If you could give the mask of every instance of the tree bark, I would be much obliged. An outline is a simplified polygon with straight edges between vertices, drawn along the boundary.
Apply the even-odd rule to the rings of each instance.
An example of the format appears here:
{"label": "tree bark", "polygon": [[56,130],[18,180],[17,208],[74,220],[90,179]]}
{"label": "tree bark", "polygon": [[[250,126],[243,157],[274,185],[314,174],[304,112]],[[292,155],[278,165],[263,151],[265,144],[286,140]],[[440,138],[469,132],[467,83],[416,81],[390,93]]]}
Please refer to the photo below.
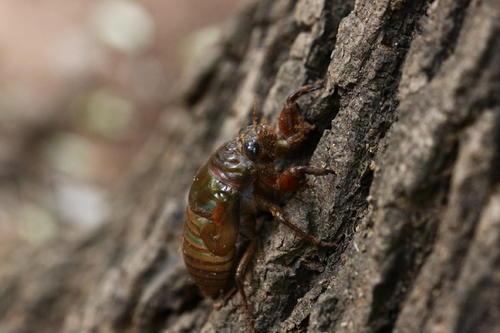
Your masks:
{"label": "tree bark", "polygon": [[237,294],[221,310],[213,311],[210,302],[202,298],[186,272],[179,251],[186,194],[195,171],[219,144],[231,138],[248,122],[254,103],[267,119],[275,119],[287,94],[305,83],[323,79],[326,88],[300,100],[305,117],[315,124],[318,131],[310,144],[293,161],[332,167],[337,176],[308,178],[308,185],[286,204],[285,210],[293,222],[325,240],[338,240],[340,244],[336,250],[318,249],[303,243],[285,228],[267,218],[262,231],[256,257],[246,280],[258,332],[500,332],[500,4],[495,0],[446,0],[424,1],[386,0],[260,0],[224,27],[226,35],[218,47],[207,51],[184,87],[183,102],[171,106],[164,114],[164,122],[146,148],[118,199],[108,222],[89,236],[46,246],[21,264],[18,259],[0,283],[0,332],[248,332],[248,325]]}

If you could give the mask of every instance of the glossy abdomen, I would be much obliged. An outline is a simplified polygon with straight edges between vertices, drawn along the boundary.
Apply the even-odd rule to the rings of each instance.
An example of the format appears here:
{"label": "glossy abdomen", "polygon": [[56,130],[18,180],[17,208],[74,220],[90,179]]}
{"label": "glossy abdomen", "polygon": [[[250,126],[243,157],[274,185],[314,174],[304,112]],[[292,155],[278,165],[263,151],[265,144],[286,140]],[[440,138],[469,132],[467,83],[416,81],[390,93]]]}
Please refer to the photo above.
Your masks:
{"label": "glossy abdomen", "polygon": [[204,294],[209,297],[216,298],[224,292],[230,284],[232,279],[234,267],[234,249],[230,251],[227,255],[221,256],[216,255],[211,252],[204,243],[200,235],[203,226],[213,222],[196,214],[188,207],[186,220],[184,226],[183,249],[183,256],[188,271]]}
{"label": "glossy abdomen", "polygon": [[239,202],[242,190],[246,185],[252,164],[238,151],[237,141],[230,141],[218,149],[210,159],[197,173],[190,190],[183,237],[183,255],[185,263],[190,274],[205,295],[214,298],[220,296],[231,284],[234,273],[235,255],[239,221]]}

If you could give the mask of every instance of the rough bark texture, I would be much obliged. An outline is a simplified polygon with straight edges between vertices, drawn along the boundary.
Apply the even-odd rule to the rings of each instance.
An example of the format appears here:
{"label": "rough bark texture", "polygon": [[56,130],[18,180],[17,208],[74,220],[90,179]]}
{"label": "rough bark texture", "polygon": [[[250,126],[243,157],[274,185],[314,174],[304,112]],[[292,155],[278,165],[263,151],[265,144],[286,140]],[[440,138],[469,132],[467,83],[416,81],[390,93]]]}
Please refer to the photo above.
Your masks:
{"label": "rough bark texture", "polygon": [[317,136],[296,160],[334,168],[338,175],[308,179],[308,186],[286,205],[286,212],[295,223],[326,240],[338,239],[341,245],[334,251],[310,247],[270,219],[264,226],[258,253],[246,281],[258,332],[500,332],[500,4],[495,0],[437,0],[433,1],[377,0],[261,0],[224,28],[227,35],[218,49],[209,50],[185,87],[184,104],[167,111],[163,128],[149,144],[122,194],[118,198],[109,222],[87,238],[48,246],[4,278],[0,288],[0,332],[245,332],[249,330],[237,295],[221,309],[213,312],[209,302],[202,299],[186,273],[179,250],[186,193],[195,170],[218,144],[234,136],[238,128],[247,122],[254,102],[270,120],[276,116],[287,94],[304,83],[324,79],[326,87],[321,92],[301,100],[305,116],[318,126]]}

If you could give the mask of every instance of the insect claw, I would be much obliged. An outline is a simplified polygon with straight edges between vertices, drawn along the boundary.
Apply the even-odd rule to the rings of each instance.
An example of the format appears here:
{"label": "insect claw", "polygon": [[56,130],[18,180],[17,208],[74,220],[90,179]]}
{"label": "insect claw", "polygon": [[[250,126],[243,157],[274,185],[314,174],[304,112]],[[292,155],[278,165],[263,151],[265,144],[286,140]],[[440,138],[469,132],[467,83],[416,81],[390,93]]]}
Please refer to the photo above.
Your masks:
{"label": "insect claw", "polygon": [[325,168],[325,174],[331,174],[336,175],[336,173],[333,169],[329,169]]}
{"label": "insect claw", "polygon": [[331,242],[319,241],[321,242],[317,245],[320,247],[327,248],[337,248],[338,246],[339,245],[335,242]]}
{"label": "insect claw", "polygon": [[324,84],[324,80],[321,79],[311,84],[311,88],[310,92],[311,91],[317,90],[323,88]]}
{"label": "insect claw", "polygon": [[219,300],[215,302],[214,302],[212,306],[214,310],[218,311],[219,310],[225,305],[225,302],[223,300]]}
{"label": "insect claw", "polygon": [[324,173],[331,174],[336,174],[336,172],[332,169],[331,169],[328,167],[326,162],[322,162],[320,168],[321,168],[326,172]]}

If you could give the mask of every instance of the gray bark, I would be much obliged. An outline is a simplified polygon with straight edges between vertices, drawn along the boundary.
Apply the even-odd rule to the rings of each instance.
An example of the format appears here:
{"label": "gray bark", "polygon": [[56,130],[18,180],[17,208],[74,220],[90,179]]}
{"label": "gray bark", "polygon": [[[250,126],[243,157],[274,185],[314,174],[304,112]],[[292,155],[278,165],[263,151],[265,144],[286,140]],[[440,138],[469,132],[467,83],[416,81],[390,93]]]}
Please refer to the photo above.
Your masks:
{"label": "gray bark", "polygon": [[293,161],[331,167],[338,175],[308,179],[308,185],[285,205],[286,212],[293,222],[325,240],[340,240],[338,250],[312,248],[269,218],[262,229],[257,255],[246,280],[258,332],[500,332],[500,4],[494,0],[438,0],[434,1],[374,0],[343,1],[337,0],[260,0],[223,28],[227,35],[217,49],[209,50],[184,87],[183,100],[165,111],[164,123],[146,148],[127,185],[118,196],[109,223],[85,238],[51,245],[33,255],[25,265],[18,262],[0,286],[0,332],[245,332],[249,330],[237,294],[221,310],[213,311],[209,301],[202,299],[186,272],[179,252],[186,193],[195,170],[218,144],[236,135],[239,128],[248,122],[253,103],[271,120],[277,116],[286,95],[304,83],[324,79],[325,89],[300,100],[305,116],[319,128],[315,138]]}

